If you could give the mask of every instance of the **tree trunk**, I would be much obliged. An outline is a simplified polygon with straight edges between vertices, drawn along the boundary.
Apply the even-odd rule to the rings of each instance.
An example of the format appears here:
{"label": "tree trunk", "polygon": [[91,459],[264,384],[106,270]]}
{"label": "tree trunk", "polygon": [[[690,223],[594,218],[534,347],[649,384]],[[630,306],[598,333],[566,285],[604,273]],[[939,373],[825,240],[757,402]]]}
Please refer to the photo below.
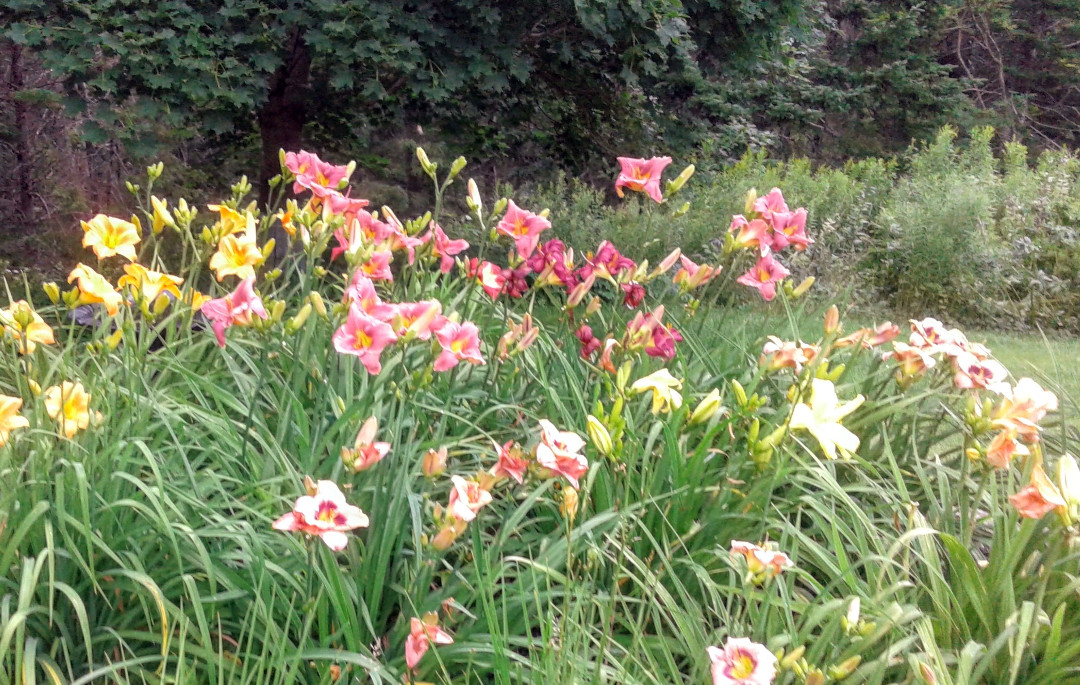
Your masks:
{"label": "tree trunk", "polygon": [[262,146],[262,155],[258,183],[259,202],[265,207],[269,197],[268,181],[280,172],[279,150],[294,151],[299,150],[303,128],[306,121],[306,104],[311,62],[311,55],[301,32],[297,30],[292,39],[292,48],[286,60],[270,78],[268,98],[257,116]]}
{"label": "tree trunk", "polygon": [[12,95],[14,112],[15,136],[14,146],[17,180],[17,201],[19,211],[24,221],[24,232],[28,232],[28,228],[32,218],[33,204],[30,155],[28,139],[26,131],[26,105],[19,97],[19,93],[24,87],[22,68],[21,46],[12,41],[10,52],[10,70],[9,91]]}

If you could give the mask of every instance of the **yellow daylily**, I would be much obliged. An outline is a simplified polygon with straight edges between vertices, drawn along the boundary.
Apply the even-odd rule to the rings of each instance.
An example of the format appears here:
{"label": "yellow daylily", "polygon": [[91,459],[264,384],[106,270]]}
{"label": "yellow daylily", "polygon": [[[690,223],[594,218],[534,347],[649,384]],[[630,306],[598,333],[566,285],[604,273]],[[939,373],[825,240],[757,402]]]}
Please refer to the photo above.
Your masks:
{"label": "yellow daylily", "polygon": [[[73,438],[79,431],[88,428],[91,418],[91,413],[89,409],[90,394],[86,392],[81,382],[64,381],[61,386],[52,386],[45,390],[44,397],[45,405],[49,416],[60,423],[60,431],[66,438]],[[95,419],[100,419],[100,413],[96,413]]]}
{"label": "yellow daylily", "polygon": [[809,403],[799,403],[794,408],[789,425],[792,430],[805,429],[817,440],[828,459],[836,459],[838,452],[842,456],[849,456],[858,448],[860,441],[856,435],[841,425],[840,421],[861,405],[865,399],[861,394],[842,404],[838,400],[834,384],[829,380],[815,378],[812,382],[811,394]]}
{"label": "yellow daylily", "polygon": [[18,413],[24,401],[20,398],[8,396],[4,395],[0,395],[0,447],[6,444],[12,430],[29,426],[29,421]]}
{"label": "yellow daylily", "polygon": [[93,269],[80,262],[72,271],[67,279],[69,283],[77,281],[77,286],[80,292],[79,303],[84,304],[102,303],[110,316],[116,315],[123,300],[121,296],[107,279]]}
{"label": "yellow daylily", "polygon": [[23,354],[31,354],[36,348],[36,343],[47,344],[55,344],[53,329],[31,307],[25,300],[19,300],[9,304],[8,308],[0,311],[0,321],[6,335],[10,335],[19,342],[19,351]]}
{"label": "yellow daylily", "polygon": [[153,211],[152,220],[152,230],[155,235],[160,233],[165,226],[176,227],[175,221],[168,209],[166,202],[155,196],[151,196],[151,203]]}
{"label": "yellow daylily", "polygon": [[664,368],[640,379],[631,385],[630,390],[632,394],[638,394],[649,390],[653,393],[651,410],[653,414],[666,413],[682,406],[682,396],[678,391],[682,386],[683,381],[672,376],[668,370]]}
{"label": "yellow daylily", "polygon": [[226,275],[233,275],[243,280],[255,275],[255,267],[261,263],[263,259],[262,253],[256,244],[254,218],[249,214],[249,219],[246,230],[242,233],[231,233],[222,237],[219,242],[217,251],[212,257],[208,266],[216,272],[216,278],[220,283]]}
{"label": "yellow daylily", "polygon": [[181,294],[178,287],[184,282],[183,278],[150,270],[138,264],[129,264],[124,267],[125,275],[120,277],[117,283],[118,287],[130,286],[135,292],[140,293],[142,298],[148,303],[152,303],[164,292],[171,293],[174,297],[179,298]]}
{"label": "yellow daylily", "polygon": [[141,241],[138,227],[134,223],[102,214],[98,214],[88,222],[81,222],[84,233],[83,246],[92,248],[98,258],[102,259],[118,254],[122,255],[131,261],[136,261],[137,257],[134,246]]}

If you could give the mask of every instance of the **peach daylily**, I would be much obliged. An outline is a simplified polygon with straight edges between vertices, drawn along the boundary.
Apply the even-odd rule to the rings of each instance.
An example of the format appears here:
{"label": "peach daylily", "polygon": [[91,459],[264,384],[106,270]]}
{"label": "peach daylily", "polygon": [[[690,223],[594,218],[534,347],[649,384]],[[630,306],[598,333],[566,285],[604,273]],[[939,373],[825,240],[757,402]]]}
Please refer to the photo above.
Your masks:
{"label": "peach daylily", "polygon": [[740,555],[744,558],[749,572],[754,576],[774,577],[783,571],[791,568],[795,565],[785,553],[767,549],[752,543],[736,540],[732,540],[730,544],[730,554],[733,558]]}
{"label": "peach daylily", "polygon": [[792,368],[796,374],[801,373],[804,365],[813,361],[820,352],[818,346],[800,341],[796,342],[783,341],[775,336],[769,336],[768,341],[763,347],[759,360],[759,364],[765,366],[767,371],[774,371],[785,368]]}
{"label": "peach daylily", "polygon": [[904,383],[922,373],[927,369],[935,366],[936,360],[922,348],[893,340],[893,350],[882,355],[883,360],[891,358],[896,360],[899,366],[896,373],[898,382]]}
{"label": "peach daylily", "polygon": [[722,647],[711,646],[706,649],[711,662],[712,685],[770,685],[776,677],[777,659],[768,648],[747,638],[729,638]]}
{"label": "peach daylily", "polygon": [[1001,469],[1008,468],[1011,460],[1014,456],[1024,456],[1030,454],[1029,449],[1017,440],[1017,432],[1013,429],[1004,429],[997,433],[987,446],[986,453],[987,463],[996,468]]}
{"label": "peach daylily", "polygon": [[23,400],[18,397],[13,397],[4,395],[0,395],[0,447],[4,446],[9,439],[11,432],[19,428],[24,428],[29,426],[29,422],[27,418],[18,413],[23,404]]}
{"label": "peach daylily", "polygon": [[71,271],[67,279],[69,283],[76,281],[80,294],[78,302],[82,304],[93,304],[100,303],[104,305],[108,314],[112,316],[116,315],[123,300],[122,296],[115,289],[110,282],[97,272],[84,264],[80,263]]}
{"label": "peach daylily", "polygon": [[1040,463],[1036,463],[1032,472],[1030,484],[1009,498],[1011,503],[1022,517],[1036,519],[1040,518],[1051,511],[1060,507],[1066,507],[1067,503],[1057,486],[1050,480]]}
{"label": "peach daylily", "polygon": [[579,435],[573,432],[559,430],[548,420],[540,418],[541,439],[536,449],[536,458],[539,465],[566,478],[574,489],[579,489],[579,479],[587,473],[589,465],[586,457],[580,453],[586,445],[586,441]]}
{"label": "peach daylily", "polygon": [[92,248],[99,260],[118,254],[125,257],[130,261],[136,261],[137,257],[135,247],[141,240],[139,229],[134,223],[102,214],[98,214],[88,222],[82,220],[81,224],[84,231],[83,246]]}
{"label": "peach daylily", "polygon": [[1002,391],[1003,399],[1000,405],[993,411],[992,420],[995,427],[1015,430],[1020,437],[1028,442],[1037,442],[1039,438],[1039,423],[1048,412],[1058,408],[1058,399],[1054,393],[1044,389],[1033,379],[1025,377],[1020,379],[1015,386],[1007,387]]}
{"label": "peach daylily", "polygon": [[423,620],[413,617],[410,621],[410,633],[406,639],[405,646],[405,655],[407,668],[412,671],[417,665],[432,643],[439,645],[448,645],[453,643],[453,638],[438,626],[436,614],[430,613],[424,616]]}
{"label": "peach daylily", "polygon": [[363,423],[356,437],[352,448],[342,447],[341,452],[342,463],[356,473],[366,470],[383,459],[388,453],[391,447],[389,443],[374,440],[378,430],[378,419],[372,415]]}
{"label": "peach daylily", "polygon": [[333,481],[319,480],[313,494],[299,497],[294,504],[293,510],[273,522],[272,528],[281,531],[299,531],[319,537],[332,551],[340,551],[346,547],[348,540],[346,532],[369,526],[369,519],[360,508],[347,503],[343,493]]}
{"label": "peach daylily", "polygon": [[161,293],[169,293],[178,299],[181,295],[178,285],[183,285],[184,279],[179,277],[147,269],[140,264],[132,263],[124,266],[125,275],[120,277],[117,282],[118,287],[130,286],[147,303],[153,303]]}
{"label": "peach daylily", "polygon": [[89,408],[91,397],[85,390],[81,382],[64,381],[61,385],[48,387],[44,392],[44,400],[47,411],[50,417],[59,422],[60,432],[69,439],[73,437],[81,430],[85,430],[89,425],[92,418],[100,420],[100,413],[92,413]]}
{"label": "peach daylily", "polygon": [[474,480],[467,480],[460,476],[454,474],[451,478],[453,485],[449,497],[447,508],[451,516],[466,523],[474,520],[477,512],[492,501],[491,493],[481,487],[480,483]]}
{"label": "peach daylily", "polygon": [[737,279],[738,283],[757,289],[765,301],[771,301],[776,296],[776,284],[791,274],[788,270],[769,253],[760,257],[755,265]]}
{"label": "peach daylily", "polygon": [[439,372],[446,371],[456,366],[459,362],[464,361],[477,365],[486,364],[480,352],[477,326],[471,322],[459,323],[448,321],[436,332],[436,337],[442,349],[441,353],[434,363],[433,369]]}
{"label": "peach daylily", "polygon": [[254,291],[254,275],[244,279],[233,292],[223,297],[209,300],[202,303],[199,311],[210,320],[219,347],[225,347],[225,330],[232,325],[250,326],[254,316],[266,320],[268,315],[261,299]]}
{"label": "peach daylily", "polygon": [[350,308],[346,322],[336,330],[332,337],[334,347],[339,353],[357,356],[370,375],[377,375],[381,370],[380,356],[383,350],[398,339],[390,325],[371,316],[354,304]]}
{"label": "peach daylily", "polygon": [[501,446],[494,444],[498,457],[496,465],[491,468],[489,472],[494,479],[513,478],[518,484],[523,484],[524,478],[529,466],[529,461],[519,446],[512,439]]}
{"label": "peach daylily", "polygon": [[834,347],[840,348],[858,344],[867,349],[873,348],[895,339],[900,334],[900,327],[890,322],[886,322],[874,328],[861,328],[849,335],[838,339],[834,343]]}
{"label": "peach daylily", "polygon": [[10,303],[7,309],[0,310],[0,322],[3,326],[4,333],[17,340],[20,354],[33,354],[37,344],[55,344],[54,331],[31,306],[24,300],[18,300]]}
{"label": "peach daylily", "polygon": [[623,197],[623,188],[638,192],[643,192],[656,202],[661,203],[663,199],[660,187],[661,178],[663,171],[672,161],[671,157],[654,157],[647,160],[638,158],[617,157],[620,167],[620,171],[615,183],[615,190],[619,198]]}
{"label": "peach daylily", "polygon": [[496,231],[500,234],[511,237],[515,243],[515,249],[521,259],[527,259],[532,255],[539,241],[540,234],[551,227],[550,221],[543,216],[521,209],[511,199],[508,204],[508,208],[503,218],[496,226]]}
{"label": "peach daylily", "polygon": [[966,389],[986,389],[999,394],[1008,389],[1005,380],[1008,374],[1007,369],[997,361],[990,359],[981,360],[969,352],[963,352],[952,358],[955,371],[954,378],[954,384],[957,388]]}

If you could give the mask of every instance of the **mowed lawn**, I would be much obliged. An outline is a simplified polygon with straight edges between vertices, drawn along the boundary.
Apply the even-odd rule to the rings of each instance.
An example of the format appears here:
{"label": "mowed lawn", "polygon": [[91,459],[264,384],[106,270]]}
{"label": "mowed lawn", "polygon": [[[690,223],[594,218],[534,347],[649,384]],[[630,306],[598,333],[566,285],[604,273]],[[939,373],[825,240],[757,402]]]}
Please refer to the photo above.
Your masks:
{"label": "mowed lawn", "polygon": [[1015,377],[1030,376],[1058,394],[1060,401],[1060,410],[1069,420],[1075,420],[1080,410],[1080,338],[1070,337],[1043,337],[1036,334],[1019,334],[1011,333],[979,332],[968,335],[971,339],[985,342],[998,360],[1006,366]]}

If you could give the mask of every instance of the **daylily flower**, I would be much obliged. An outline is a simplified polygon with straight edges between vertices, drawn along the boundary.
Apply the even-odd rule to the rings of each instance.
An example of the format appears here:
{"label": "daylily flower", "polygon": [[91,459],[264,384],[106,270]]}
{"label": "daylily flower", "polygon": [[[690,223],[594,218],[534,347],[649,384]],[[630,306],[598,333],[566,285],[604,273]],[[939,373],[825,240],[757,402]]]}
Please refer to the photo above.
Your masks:
{"label": "daylily flower", "polygon": [[161,233],[165,226],[176,227],[175,221],[168,209],[166,202],[155,196],[151,196],[152,216],[152,230],[155,235]]}
{"label": "daylily flower", "polygon": [[178,287],[184,282],[182,278],[159,272],[149,270],[137,263],[131,263],[124,266],[125,275],[120,277],[117,282],[118,287],[130,286],[148,304],[153,303],[160,294],[168,292],[178,299],[182,296]]}
{"label": "daylily flower", "polygon": [[729,227],[729,233],[736,233],[733,244],[735,249],[758,248],[769,248],[772,240],[768,237],[769,224],[760,218],[749,221],[742,215],[735,215]]}
{"label": "daylily flower", "polygon": [[428,649],[431,643],[438,645],[446,645],[454,643],[452,637],[438,626],[436,614],[430,613],[425,616],[423,620],[413,617],[410,622],[410,633],[406,640],[405,646],[406,662],[408,669],[414,669]]}
{"label": "daylily flower", "polygon": [[719,276],[722,267],[714,267],[706,265],[698,265],[684,255],[681,256],[682,267],[673,278],[673,283],[680,286],[680,290],[688,292],[702,285]]}
{"label": "daylily flower", "polygon": [[342,447],[341,452],[342,462],[355,473],[362,472],[382,460],[388,453],[391,447],[389,443],[374,440],[378,430],[378,419],[372,415],[363,423],[356,437],[352,448]]}
{"label": "daylily flower", "polygon": [[314,494],[301,496],[296,501],[292,511],[275,520],[272,525],[275,530],[286,531],[301,531],[308,534],[318,536],[332,551],[340,551],[346,547],[348,540],[346,532],[369,526],[369,519],[360,508],[347,503],[344,495],[334,482],[326,480],[319,480]]}
{"label": "daylily flower", "polygon": [[814,378],[812,382],[811,394],[809,403],[797,403],[793,409],[789,426],[793,430],[802,429],[808,431],[817,440],[828,459],[837,459],[838,450],[841,456],[852,454],[858,448],[860,441],[856,435],[841,425],[840,421],[860,406],[865,399],[861,394],[848,402],[839,403],[834,385],[831,381]]}
{"label": "daylily flower", "polygon": [[786,213],[790,211],[783,197],[782,191],[778,188],[773,187],[767,195],[759,197],[754,201],[753,208],[754,212],[758,213],[767,221],[771,221],[774,213]]}
{"label": "daylily flower", "polygon": [[707,651],[711,662],[711,672],[713,685],[771,685],[776,675],[777,658],[763,645],[753,642],[748,638],[733,638],[729,637],[722,648],[713,646],[708,647]]}
{"label": "daylily flower", "polygon": [[777,336],[769,336],[768,341],[763,347],[762,354],[759,359],[759,364],[764,365],[767,371],[773,371],[785,368],[792,368],[797,375],[801,373],[804,365],[811,362],[816,358],[820,351],[816,345],[805,343],[801,341],[795,342],[782,341]]}
{"label": "daylily flower", "polygon": [[321,160],[317,155],[302,150],[298,152],[287,152],[285,156],[285,166],[296,178],[293,187],[293,193],[298,194],[307,189],[318,195],[325,195],[325,190],[336,190],[351,174],[350,166],[336,166]]}
{"label": "daylily flower", "polygon": [[614,347],[618,345],[618,341],[612,338],[605,339],[603,346],[603,351],[598,362],[598,366],[610,373],[617,373],[612,359],[612,352]]}
{"label": "daylily flower", "polygon": [[477,365],[485,364],[480,351],[477,326],[471,322],[459,323],[448,320],[436,333],[436,337],[442,349],[440,356],[435,361],[433,369],[439,372],[446,371],[454,367],[462,360]]}
{"label": "daylily flower", "polygon": [[219,213],[219,220],[213,225],[217,236],[223,236],[238,233],[243,233],[250,229],[254,230],[255,217],[249,212],[242,213],[225,205],[207,205],[208,211]]}
{"label": "daylily flower", "polygon": [[920,348],[930,354],[944,353],[953,356],[965,351],[967,340],[960,331],[954,329],[949,330],[937,319],[928,317],[918,321],[910,320],[912,331],[909,341],[912,346]]}
{"label": "daylily flower", "polygon": [[988,445],[986,451],[986,462],[996,468],[1003,469],[1008,468],[1011,460],[1015,456],[1022,456],[1030,454],[1029,449],[1017,440],[1017,431],[1013,429],[1005,429],[998,432]]}
{"label": "daylily flower", "polygon": [[738,283],[757,289],[766,301],[771,301],[775,296],[777,283],[790,275],[790,272],[769,253],[760,257],[754,266],[737,279]]}
{"label": "daylily flower", "polygon": [[678,409],[682,404],[682,397],[678,390],[682,385],[683,381],[672,376],[667,369],[663,368],[634,382],[630,388],[631,394],[639,394],[651,390],[653,394],[652,399],[652,414],[668,413],[673,409]]}
{"label": "daylily flower", "polygon": [[913,346],[893,340],[893,350],[882,355],[883,359],[893,358],[898,362],[899,367],[896,373],[897,379],[902,384],[907,382],[927,369],[932,367],[936,364],[936,360],[922,348]]}
{"label": "daylily flower", "polygon": [[505,285],[506,279],[501,268],[488,261],[479,262],[476,258],[472,258],[469,263],[469,276],[477,279],[484,290],[494,301],[498,296],[503,290]]}
{"label": "daylily flower", "polygon": [[601,345],[601,340],[595,337],[590,326],[584,324],[573,333],[577,337],[581,345],[580,356],[584,359],[589,359],[592,355]]}
{"label": "daylily flower", "polygon": [[99,213],[88,222],[82,220],[81,224],[84,231],[83,246],[92,248],[99,260],[118,254],[124,256],[130,261],[135,261],[137,257],[134,246],[141,241],[138,227],[133,223]]}
{"label": "daylily flower", "polygon": [[1040,463],[1036,463],[1032,472],[1029,485],[1010,497],[1010,501],[1021,516],[1034,519],[1040,518],[1049,512],[1059,507],[1067,508],[1067,502],[1056,485],[1049,479]]}
{"label": "daylily flower", "polygon": [[589,465],[586,457],[580,453],[587,442],[579,435],[570,431],[560,431],[547,419],[539,419],[541,432],[540,441],[536,449],[536,458],[539,465],[566,478],[574,489],[579,489],[579,479],[587,473]]}
{"label": "daylily flower", "polygon": [[242,280],[255,275],[255,267],[262,263],[263,259],[262,253],[256,244],[255,227],[253,217],[249,223],[247,229],[242,233],[235,233],[223,236],[218,243],[218,248],[209,263],[209,267],[215,271],[216,279],[220,282],[228,275],[234,275]]}
{"label": "daylily flower", "polygon": [[429,449],[422,460],[421,467],[422,472],[426,477],[431,478],[437,477],[446,471],[448,454],[446,446],[443,446],[438,449]]}
{"label": "daylily flower", "polygon": [[527,259],[532,255],[538,244],[540,234],[551,227],[550,221],[544,217],[518,207],[512,199],[508,203],[508,208],[502,220],[497,224],[496,229],[498,233],[511,237],[515,243],[515,250],[522,259]]}
{"label": "daylily flower", "polygon": [[357,356],[370,375],[377,375],[381,370],[380,356],[383,350],[398,339],[390,325],[373,317],[365,312],[358,305],[354,304],[350,307],[346,322],[336,330],[332,337],[333,345],[339,353]]}
{"label": "daylily flower", "polygon": [[579,280],[587,280],[594,272],[598,276],[612,281],[625,271],[632,271],[636,266],[635,262],[622,254],[610,241],[604,240],[600,244],[595,255],[586,255],[587,263],[580,268],[577,273]]}
{"label": "daylily flower", "polygon": [[23,400],[18,397],[13,397],[4,395],[0,395],[0,447],[4,446],[9,439],[11,432],[19,428],[29,427],[29,420],[18,413],[23,404]]}
{"label": "daylily flower", "polygon": [[439,224],[432,222],[428,233],[421,239],[425,242],[430,242],[432,246],[432,251],[434,255],[440,258],[440,272],[449,273],[454,264],[454,257],[469,248],[469,243],[462,239],[452,240],[448,238]]}
{"label": "daylily flower", "polygon": [[115,289],[109,281],[96,271],[80,262],[76,268],[71,271],[68,277],[69,283],[77,280],[77,286],[80,292],[79,303],[84,304],[102,303],[110,316],[116,315],[123,300],[122,296]]}
{"label": "daylily flower", "polygon": [[966,389],[988,389],[992,392],[1001,393],[1007,389],[1006,377],[1009,371],[1001,364],[993,360],[980,360],[968,352],[963,352],[952,359],[956,372],[954,376],[954,384],[957,388]]}
{"label": "daylily flower", "polygon": [[624,196],[622,188],[645,193],[655,202],[659,203],[663,201],[660,185],[662,173],[666,166],[672,162],[671,157],[655,157],[647,160],[635,158],[619,157],[617,159],[621,168],[615,183],[615,191],[620,198]]}
{"label": "daylily flower", "polygon": [[675,345],[683,340],[682,336],[677,330],[670,326],[663,324],[658,324],[652,328],[652,337],[646,344],[644,348],[645,353],[649,356],[665,359],[669,361],[674,358],[676,350]]}
{"label": "daylily flower", "polygon": [[372,281],[384,280],[389,281],[393,281],[393,275],[390,269],[390,263],[393,258],[392,253],[387,251],[379,251],[373,253],[366,262],[360,265],[359,270]]}
{"label": "daylily flower", "polygon": [[620,285],[624,293],[623,305],[632,309],[638,307],[643,301],[646,294],[644,286],[637,282],[631,281]]}
{"label": "daylily flower", "polygon": [[771,250],[778,251],[790,245],[794,246],[800,252],[815,241],[806,236],[805,227],[807,216],[807,210],[803,207],[791,212],[773,212],[772,219]]}
{"label": "daylily flower", "polygon": [[465,522],[470,522],[474,520],[477,512],[492,501],[491,493],[481,487],[476,480],[467,480],[460,476],[454,474],[451,478],[453,485],[449,498],[447,508],[451,516]]}
{"label": "daylily flower", "polygon": [[1058,408],[1058,399],[1054,393],[1044,389],[1035,381],[1026,377],[1019,380],[1015,386],[1007,387],[1002,391],[1003,399],[1000,405],[993,411],[992,420],[995,427],[1015,430],[1020,437],[1028,442],[1037,442],[1039,438],[1039,423],[1048,412]]}
{"label": "daylily flower", "polygon": [[424,300],[426,301],[403,303],[388,306],[394,307],[395,312],[390,321],[397,335],[406,340],[418,339],[423,340],[428,340],[434,331],[441,327],[440,319],[445,318],[441,316],[442,306],[438,300]]}
{"label": "daylily flower", "polygon": [[211,321],[215,336],[220,347],[225,347],[225,329],[232,325],[249,325],[254,317],[266,319],[268,315],[261,299],[254,291],[254,276],[249,276],[240,283],[234,292],[223,297],[210,300],[203,303],[200,310]]}
{"label": "daylily flower", "polygon": [[[58,421],[60,432],[69,439],[75,436],[80,430],[84,430],[89,426],[92,416],[89,407],[91,395],[86,392],[81,382],[64,381],[60,386],[51,386],[44,391],[44,399],[46,410],[51,418]],[[93,417],[100,420],[100,412],[94,412]]]}
{"label": "daylily flower", "polygon": [[492,478],[499,480],[512,477],[519,484],[525,483],[525,474],[529,467],[529,461],[521,447],[512,440],[508,440],[501,447],[495,442],[495,450],[499,455],[499,459],[489,472]]}
{"label": "daylily flower", "polygon": [[734,557],[741,555],[745,560],[749,573],[754,576],[774,577],[783,571],[793,567],[794,565],[790,558],[784,553],[767,549],[752,543],[736,540],[732,540],[730,544],[730,555]]}
{"label": "daylily flower", "polygon": [[33,354],[37,344],[55,344],[54,331],[31,306],[24,300],[18,300],[10,303],[7,309],[0,310],[0,322],[3,326],[4,333],[17,340],[20,354]]}
{"label": "daylily flower", "polygon": [[378,320],[389,323],[398,312],[394,304],[384,304],[378,295],[373,282],[361,269],[357,269],[354,273],[349,285],[345,290],[343,299],[344,303],[358,308]]}
{"label": "daylily flower", "polygon": [[837,339],[834,343],[834,347],[840,348],[858,344],[868,349],[872,348],[893,340],[900,334],[899,326],[890,322],[886,322],[873,329],[861,328],[849,335]]}

